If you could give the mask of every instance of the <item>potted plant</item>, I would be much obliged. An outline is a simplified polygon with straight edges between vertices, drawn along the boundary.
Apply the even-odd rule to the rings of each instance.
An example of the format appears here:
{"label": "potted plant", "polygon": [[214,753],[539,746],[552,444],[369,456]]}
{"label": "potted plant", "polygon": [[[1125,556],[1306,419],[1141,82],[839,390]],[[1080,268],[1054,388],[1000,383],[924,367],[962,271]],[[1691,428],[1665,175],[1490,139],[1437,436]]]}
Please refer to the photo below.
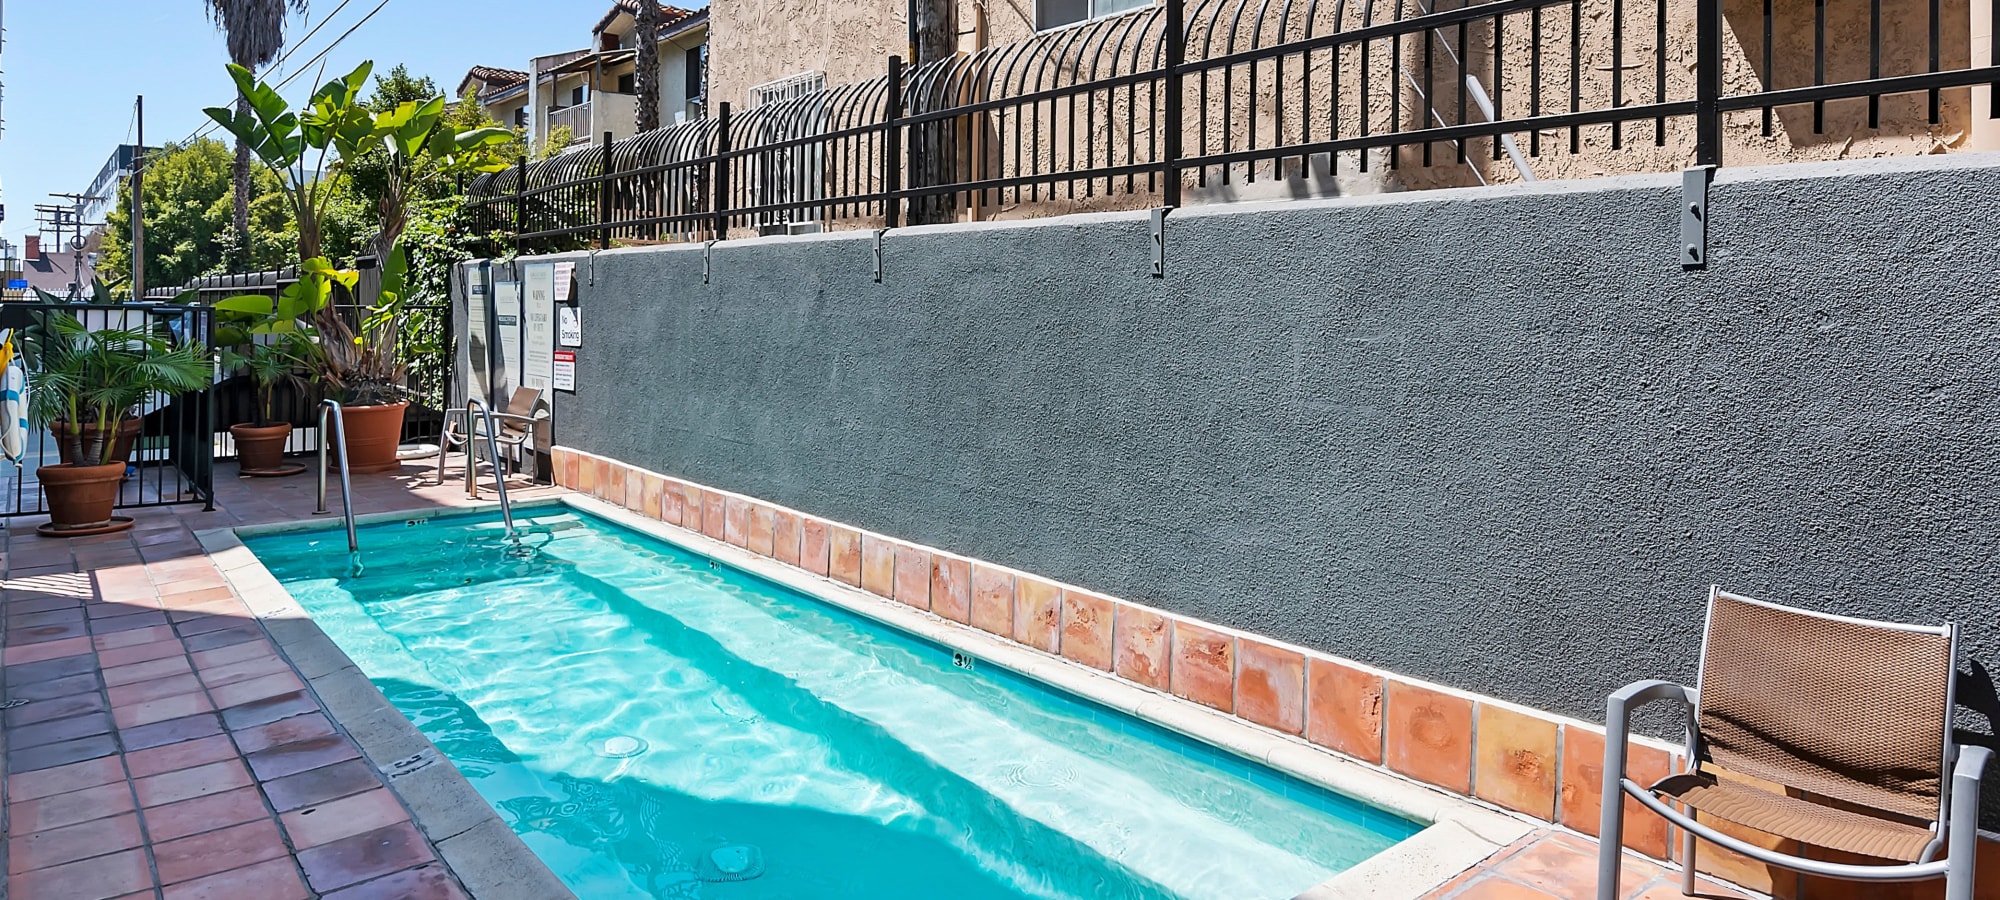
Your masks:
{"label": "potted plant", "polygon": [[[72,448],[86,442],[93,442],[104,439],[96,432],[97,424],[87,421],[75,426],[74,420],[61,418],[45,422],[51,437],[58,448],[59,460],[64,463],[76,463]],[[129,463],[141,431],[142,421],[137,417],[129,417],[115,425],[115,432],[111,438],[110,458]],[[73,302],[100,305],[114,304],[108,284],[100,278],[93,281],[90,296]],[[34,288],[38,302],[49,305],[67,304],[72,302],[40,288]],[[31,326],[27,332],[31,340],[46,329],[39,326]],[[80,427],[81,434],[70,433]]]}
{"label": "potted plant", "polygon": [[348,75],[324,84],[296,113],[270,86],[257,82],[250,70],[231,64],[228,69],[248,112],[216,107],[205,112],[244,143],[289,186],[286,195],[299,225],[300,292],[328,289],[336,282],[353,291],[360,273],[336,269],[320,256],[320,218],[356,160],[367,154],[380,161],[383,190],[377,205],[378,231],[369,244],[379,267],[380,280],[361,300],[359,313],[345,312],[334,302],[322,306],[312,320],[320,339],[320,375],[343,394],[344,439],[350,472],[390,472],[401,468],[397,453],[407,401],[407,373],[399,345],[408,258],[399,240],[407,222],[413,187],[421,178],[470,171],[496,171],[505,165],[491,157],[494,148],[514,140],[511,131],[494,127],[461,129],[445,116],[445,98],[406,102],[378,114],[357,99],[373,65],[366,61]]}
{"label": "potted plant", "polygon": [[303,387],[306,380],[299,375],[317,356],[317,346],[301,332],[289,332],[267,343],[251,342],[225,353],[225,368],[245,373],[254,384],[256,417],[254,422],[229,425],[229,430],[234,440],[241,474],[266,477],[294,475],[304,471],[304,465],[285,463],[284,452],[294,427],[288,421],[275,421],[275,399],[279,385]]}
{"label": "potted plant", "polygon": [[256,419],[252,422],[229,425],[238,453],[240,474],[263,477],[294,475],[304,471],[304,465],[284,463],[283,454],[293,429],[291,422],[274,422],[277,389],[280,385],[305,386],[300,373],[316,364],[321,355],[311,326],[302,321],[319,312],[327,303],[333,278],[303,277],[274,297],[259,295],[234,296],[213,304],[218,317],[217,342],[232,348],[225,353],[225,371],[245,373],[254,384]]}
{"label": "potted plant", "polygon": [[114,521],[113,512],[126,467],[125,458],[117,454],[117,435],[129,420],[136,434],[136,410],[151,394],[195,391],[207,386],[213,369],[205,349],[193,343],[175,347],[168,339],[140,330],[114,329],[91,330],[68,313],[57,312],[30,332],[28,344],[36,359],[30,367],[31,417],[44,424],[65,423],[68,427],[61,431],[65,462],[38,467],[37,476],[48,499],[51,522],[39,531],[59,536],[80,536],[130,528],[130,520]]}

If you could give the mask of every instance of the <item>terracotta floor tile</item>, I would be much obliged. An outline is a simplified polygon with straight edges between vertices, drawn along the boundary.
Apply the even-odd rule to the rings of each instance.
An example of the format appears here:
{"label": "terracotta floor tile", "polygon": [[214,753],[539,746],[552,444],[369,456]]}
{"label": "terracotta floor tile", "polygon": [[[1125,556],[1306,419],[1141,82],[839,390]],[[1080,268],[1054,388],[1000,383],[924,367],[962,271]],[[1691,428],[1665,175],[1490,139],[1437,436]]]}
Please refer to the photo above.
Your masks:
{"label": "terracotta floor tile", "polygon": [[166,639],[150,643],[124,647],[99,652],[98,657],[101,666],[106,669],[184,654],[184,647],[178,639]]}
{"label": "terracotta floor tile", "polygon": [[134,849],[29,872],[10,878],[8,886],[13,900],[43,900],[50,897],[65,900],[98,900],[122,896],[151,887],[153,883],[146,852]]}
{"label": "terracotta floor tile", "polygon": [[220,793],[252,784],[250,774],[238,760],[228,760],[193,768],[174,771],[137,779],[134,783],[135,791],[142,807],[153,807],[198,797]]}
{"label": "terracotta floor tile", "polygon": [[236,730],[279,720],[290,716],[319,710],[317,703],[301,691],[295,691],[227,708],[222,711],[223,719],[230,729]]}
{"label": "terracotta floor tile", "polygon": [[72,696],[82,693],[95,692],[100,689],[100,678],[94,673],[85,673],[70,677],[21,685],[9,689],[7,698],[32,701],[53,699]]}
{"label": "terracotta floor tile", "polygon": [[108,688],[107,693],[112,704],[119,707],[124,707],[175,696],[198,693],[202,691],[204,684],[191,672],[154,678]]}
{"label": "terracotta floor tile", "polygon": [[46,868],[140,846],[144,843],[137,815],[127,814],[92,820],[63,827],[11,835],[7,843],[9,873],[16,874]]}
{"label": "terracotta floor tile", "polygon": [[169,677],[176,674],[189,673],[194,671],[186,655],[177,655],[108,669],[102,672],[106,686],[117,686],[137,683],[151,679]]}
{"label": "terracotta floor tile", "polygon": [[385,788],[374,790],[285,813],[280,818],[293,846],[300,848],[316,846],[407,820],[407,812],[392,792]]}
{"label": "terracotta floor tile", "polygon": [[120,730],[119,738],[128,752],[219,734],[223,731],[220,720],[214,713],[204,713],[197,715]]}
{"label": "terracotta floor tile", "polygon": [[15,688],[31,684],[96,672],[97,668],[94,658],[88,655],[75,655],[38,662],[7,666],[5,670],[6,684]]}
{"label": "terracotta floor tile", "polygon": [[[1597,857],[1595,844],[1561,839],[1563,835],[1552,835],[1497,864],[1495,871],[1535,887],[1563,897],[1594,897],[1597,880]],[[1621,896],[1637,890],[1656,875],[1658,871],[1647,871],[1642,867],[1628,865],[1621,870]]]}
{"label": "terracotta floor tile", "polygon": [[9,730],[7,737],[7,747],[18,750],[111,733],[112,728],[109,716],[103,712],[91,712],[85,714],[20,726]]}
{"label": "terracotta floor tile", "polygon": [[265,782],[262,787],[273,808],[282,812],[324,802],[381,786],[381,780],[364,760],[357,759],[306,771]]}
{"label": "terracotta floor tile", "polygon": [[56,624],[49,624],[8,629],[7,645],[10,650],[19,647],[33,646],[41,643],[76,638],[87,634],[87,628],[81,620]]}
{"label": "terracotta floor tile", "polygon": [[135,811],[130,788],[121,781],[75,791],[9,804],[7,812],[10,833],[18,836]]}
{"label": "terracotta floor tile", "polygon": [[259,820],[156,844],[152,848],[158,878],[163,885],[170,887],[179,883],[243,867],[254,863],[286,857],[289,852],[275,823],[268,819]]}
{"label": "terracotta floor tile", "polygon": [[410,869],[324,895],[322,900],[465,900],[466,895],[441,865],[428,865],[414,869]]}
{"label": "terracotta floor tile", "polygon": [[86,621],[85,608],[72,606],[49,610],[20,613],[9,613],[7,617],[7,626],[9,630],[24,629],[56,625],[83,625]]}
{"label": "terracotta floor tile", "polygon": [[253,753],[283,744],[334,734],[335,730],[328,719],[322,714],[316,712],[295,716],[233,732],[238,747],[245,753]]}
{"label": "terracotta floor tile", "polygon": [[275,655],[267,655],[201,669],[202,681],[212,688],[233,684],[255,678],[293,671],[289,663]]}
{"label": "terracotta floor tile", "polygon": [[431,861],[433,857],[428,846],[414,826],[406,822],[388,826],[301,851],[297,855],[301,867],[305,870],[309,885],[316,891],[327,892]]}
{"label": "terracotta floor tile", "polygon": [[257,641],[230,645],[225,647],[195,652],[192,657],[197,667],[206,670],[210,668],[262,657],[278,657],[276,648],[266,641]]}
{"label": "terracotta floor tile", "polygon": [[117,630],[98,628],[93,630],[92,644],[98,652],[145,644],[168,639],[174,636],[173,630],[165,623]]}
{"label": "terracotta floor tile", "polygon": [[182,641],[190,652],[201,652],[249,642],[262,640],[263,632],[261,625],[251,622],[233,627],[185,637]]}
{"label": "terracotta floor tile", "polygon": [[52,699],[36,701],[5,711],[4,719],[0,719],[8,729],[90,713],[108,713],[109,705],[102,693],[94,691],[87,693],[78,693]]}
{"label": "terracotta floor tile", "polygon": [[120,757],[110,756],[55,768],[44,769],[29,775],[15,774],[9,776],[7,784],[8,799],[17,802],[81,790],[124,780],[125,770]]}
{"label": "terracotta floor tile", "polygon": [[74,637],[19,647],[9,646],[0,651],[0,663],[12,666],[92,652],[88,637]]}
{"label": "terracotta floor tile", "polygon": [[120,728],[130,728],[182,718],[212,710],[213,706],[206,695],[196,692],[144,701],[127,706],[114,706],[113,716]]}
{"label": "terracotta floor tile", "polygon": [[1556,895],[1498,877],[1488,876],[1474,881],[1456,896],[1455,900],[1589,900],[1590,895]]}
{"label": "terracotta floor tile", "polygon": [[288,670],[226,684],[210,686],[209,693],[217,706],[225,709],[260,700],[298,692],[306,686],[292,671]]}
{"label": "terracotta floor tile", "polygon": [[131,777],[138,778],[199,766],[234,758],[238,755],[236,747],[227,735],[216,735],[193,740],[127,753],[126,764]]}
{"label": "terracotta floor tile", "polygon": [[112,755],[118,752],[118,741],[111,735],[106,734],[23,749],[9,749],[7,755],[9,772],[17,774],[64,766],[83,761]]}
{"label": "terracotta floor tile", "polygon": [[[94,638],[107,637],[118,639],[135,632],[151,633],[151,629],[169,625],[165,613],[142,610],[123,615],[93,619],[90,627]],[[142,640],[122,640],[114,644],[97,643],[94,639],[94,645],[101,649],[146,642]],[[127,607],[115,607],[122,610]]]}
{"label": "terracotta floor tile", "polygon": [[289,857],[268,861],[165,887],[162,900],[305,900],[309,895],[299,876],[296,865]]}
{"label": "terracotta floor tile", "polygon": [[242,615],[219,614],[213,611],[204,611],[204,613],[190,618],[178,619],[174,624],[175,631],[184,638],[214,632],[239,625],[242,621]]}
{"label": "terracotta floor tile", "polygon": [[259,781],[268,781],[359,757],[358,749],[344,737],[336,734],[312,738],[273,747],[250,754],[246,759]]}
{"label": "terracotta floor tile", "polygon": [[257,788],[244,787],[145,809],[140,812],[150,838],[155,842],[171,840],[216,829],[271,817]]}

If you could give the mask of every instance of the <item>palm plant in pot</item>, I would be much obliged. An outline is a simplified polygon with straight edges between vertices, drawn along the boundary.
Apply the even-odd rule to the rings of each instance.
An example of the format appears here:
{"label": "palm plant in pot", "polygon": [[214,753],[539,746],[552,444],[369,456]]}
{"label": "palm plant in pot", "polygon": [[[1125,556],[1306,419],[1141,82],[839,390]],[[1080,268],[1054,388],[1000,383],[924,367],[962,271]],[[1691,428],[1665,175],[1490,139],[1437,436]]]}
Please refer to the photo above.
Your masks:
{"label": "palm plant in pot", "polygon": [[[504,168],[491,154],[514,137],[506,128],[460,128],[444,115],[445,98],[406,102],[377,113],[357,99],[373,64],[365,62],[348,75],[325,84],[296,113],[270,86],[256,82],[251,71],[232,64],[228,69],[249,111],[213,108],[205,112],[250,147],[260,160],[293,187],[287,192],[300,230],[301,292],[336,282],[353,291],[359,273],[335,269],[320,256],[318,221],[334,188],[350,178],[349,167],[365,155],[380,162],[384,188],[378,203],[378,231],[369,246],[379,266],[379,281],[362,290],[362,302],[344,310],[337,302],[324,305],[311,320],[320,338],[320,376],[344,395],[344,440],[350,472],[392,472],[401,466],[396,454],[407,404],[407,370],[399,347],[408,258],[400,242],[415,184],[425,178]],[[308,166],[308,156],[318,152],[319,166]],[[337,158],[326,165],[329,150]]]}
{"label": "palm plant in pot", "polygon": [[90,329],[68,313],[53,313],[29,335],[31,401],[30,416],[42,424],[62,422],[72,426],[63,431],[67,462],[39,467],[36,474],[47,496],[51,521],[45,532],[65,536],[102,533],[131,526],[129,520],[113,522],[113,512],[127,463],[116,453],[116,434],[127,421],[137,421],[136,410],[150,395],[183,393],[204,388],[211,378],[212,364],[205,349],[195,344],[175,345],[166,338],[137,329]]}

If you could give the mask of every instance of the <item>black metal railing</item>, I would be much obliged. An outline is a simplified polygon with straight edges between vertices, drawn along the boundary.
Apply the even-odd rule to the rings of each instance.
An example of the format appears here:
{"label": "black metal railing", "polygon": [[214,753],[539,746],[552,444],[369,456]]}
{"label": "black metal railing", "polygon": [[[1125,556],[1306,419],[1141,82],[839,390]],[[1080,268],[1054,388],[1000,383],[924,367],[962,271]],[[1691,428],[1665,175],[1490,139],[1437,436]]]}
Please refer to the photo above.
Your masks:
{"label": "black metal railing", "polygon": [[1899,140],[1907,152],[1932,152],[1975,118],[2000,117],[2000,90],[1986,108],[1972,110],[1968,88],[2000,82],[2000,58],[1972,59],[1966,22],[1944,23],[1939,0],[1501,0],[1457,4],[1427,0],[1169,0],[1154,6],[907,70],[893,57],[881,77],[735,113],[725,102],[716,117],[599,145],[478,179],[469,188],[483,231],[512,236],[514,250],[548,251],[624,242],[710,239],[778,223],[885,225],[1183,203],[1188,191],[1227,199],[1262,181],[1339,194],[1342,178],[1366,177],[1381,187],[1410,188],[1808,158],[1831,158],[1853,141]]}
{"label": "black metal railing", "polygon": [[[213,509],[213,460],[211,449],[215,415],[212,389],[174,395],[153,395],[142,402],[132,423],[114,446],[124,445],[128,472],[119,486],[116,505],[120,509],[199,503]],[[207,308],[150,304],[126,305],[53,304],[12,302],[0,305],[0,328],[12,328],[17,350],[48,331],[51,319],[67,315],[91,330],[132,330],[149,332],[174,345],[194,344],[213,347],[213,312]],[[68,461],[56,431],[67,425],[30,422],[19,463],[0,462],[0,517],[40,515],[49,511],[36,473],[38,468]],[[23,355],[31,393],[36,383],[35,353]]]}

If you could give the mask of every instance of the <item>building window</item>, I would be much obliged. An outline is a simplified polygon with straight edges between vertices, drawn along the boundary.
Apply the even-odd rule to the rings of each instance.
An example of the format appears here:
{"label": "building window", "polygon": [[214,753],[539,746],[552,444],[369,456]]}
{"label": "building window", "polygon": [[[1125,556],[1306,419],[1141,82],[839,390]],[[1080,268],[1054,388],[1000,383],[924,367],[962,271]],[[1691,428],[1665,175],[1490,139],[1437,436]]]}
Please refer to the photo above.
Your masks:
{"label": "building window", "polygon": [[619,76],[617,84],[617,92],[624,94],[631,94],[635,92],[636,73],[628,73],[623,75]]}
{"label": "building window", "polygon": [[1036,10],[1037,28],[1043,30],[1061,27],[1090,19],[1114,14],[1152,5],[1153,0],[1036,0]]}
{"label": "building window", "polygon": [[688,103],[702,103],[705,98],[708,44],[704,43],[684,55],[685,79]]}
{"label": "building window", "polygon": [[825,84],[824,73],[806,72],[754,86],[750,90],[751,107],[781,102],[809,95],[823,89]]}
{"label": "building window", "polygon": [[521,107],[513,111],[513,126],[519,128],[529,127],[527,107]]}
{"label": "building window", "polygon": [[582,105],[586,100],[586,86],[579,86],[572,89],[569,106]]}

